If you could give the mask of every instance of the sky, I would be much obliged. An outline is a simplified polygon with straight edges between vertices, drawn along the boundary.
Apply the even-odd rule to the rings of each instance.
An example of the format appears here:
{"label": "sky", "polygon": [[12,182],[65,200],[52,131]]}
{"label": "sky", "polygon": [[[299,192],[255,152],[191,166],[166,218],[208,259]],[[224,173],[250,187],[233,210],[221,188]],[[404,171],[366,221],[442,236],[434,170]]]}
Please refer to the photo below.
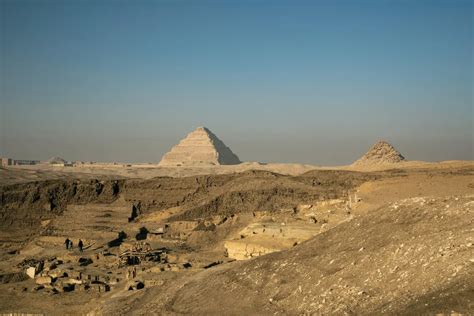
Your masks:
{"label": "sky", "polygon": [[348,164],[360,157],[379,139],[389,140],[407,159],[432,161],[449,160],[474,160],[473,97],[473,1],[401,0],[353,1],[176,1],[0,0],[0,155],[20,159],[47,159],[55,155],[70,160],[136,162],[158,162],[163,154],[198,126],[207,126],[244,161],[311,163],[321,165]]}

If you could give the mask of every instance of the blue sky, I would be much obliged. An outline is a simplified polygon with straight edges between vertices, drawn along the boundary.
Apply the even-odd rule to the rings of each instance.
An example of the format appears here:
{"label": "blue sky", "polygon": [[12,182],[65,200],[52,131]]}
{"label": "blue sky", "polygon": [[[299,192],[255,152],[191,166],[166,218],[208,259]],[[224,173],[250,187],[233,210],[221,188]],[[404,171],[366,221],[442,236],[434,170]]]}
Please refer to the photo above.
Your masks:
{"label": "blue sky", "polygon": [[378,139],[390,140],[408,159],[419,160],[473,159],[473,1],[139,1],[86,1],[0,0],[0,85],[0,154],[20,159],[44,159],[58,155],[70,160],[157,162],[169,148],[198,126],[206,126],[222,139],[243,161],[297,162],[330,165],[349,163],[359,157]]}

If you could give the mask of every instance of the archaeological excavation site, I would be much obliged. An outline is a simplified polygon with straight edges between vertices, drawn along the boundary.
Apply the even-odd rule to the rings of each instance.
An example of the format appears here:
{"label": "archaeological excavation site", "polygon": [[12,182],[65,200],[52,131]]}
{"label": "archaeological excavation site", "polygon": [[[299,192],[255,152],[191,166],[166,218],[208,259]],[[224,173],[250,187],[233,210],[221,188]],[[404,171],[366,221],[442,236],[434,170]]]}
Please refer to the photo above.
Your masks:
{"label": "archaeological excavation site", "polygon": [[471,314],[474,309],[474,165],[470,162],[423,163],[408,161],[388,142],[380,141],[352,165],[330,168],[303,165],[243,163],[221,140],[206,128],[198,128],[165,154],[159,164],[147,167],[106,165],[87,168],[82,165],[57,168],[46,165],[0,168],[0,239],[0,312],[5,314],[84,315],[378,315]]}

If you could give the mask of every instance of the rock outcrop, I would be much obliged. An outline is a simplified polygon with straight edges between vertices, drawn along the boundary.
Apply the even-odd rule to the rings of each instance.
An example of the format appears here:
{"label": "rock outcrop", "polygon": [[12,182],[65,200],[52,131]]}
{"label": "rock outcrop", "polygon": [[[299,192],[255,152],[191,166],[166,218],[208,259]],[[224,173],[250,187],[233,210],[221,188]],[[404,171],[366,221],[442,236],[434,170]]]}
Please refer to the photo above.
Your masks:
{"label": "rock outcrop", "polygon": [[405,159],[392,145],[385,141],[381,140],[374,144],[370,150],[363,156],[352,164],[356,166],[361,165],[372,165],[389,164],[398,163],[404,161]]}
{"label": "rock outcrop", "polygon": [[252,223],[239,232],[240,238],[226,241],[224,245],[226,249],[229,258],[240,260],[245,260],[281,250],[288,249],[297,244],[313,237],[320,232],[320,226],[301,221],[294,223],[284,223],[262,222]]}
{"label": "rock outcrop", "polygon": [[240,162],[239,158],[214,134],[208,129],[204,127],[200,127],[189,134],[168,152],[164,155],[159,164],[163,166],[202,165],[228,165],[239,164]]}

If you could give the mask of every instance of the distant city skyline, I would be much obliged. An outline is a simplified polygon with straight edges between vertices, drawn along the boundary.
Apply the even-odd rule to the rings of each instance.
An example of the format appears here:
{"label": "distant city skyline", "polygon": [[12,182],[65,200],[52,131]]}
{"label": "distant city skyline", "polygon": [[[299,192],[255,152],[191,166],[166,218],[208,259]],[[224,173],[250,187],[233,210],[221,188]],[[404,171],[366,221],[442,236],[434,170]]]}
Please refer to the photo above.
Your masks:
{"label": "distant city skyline", "polygon": [[474,160],[473,65],[473,1],[341,1],[108,1],[7,0],[0,3],[0,155],[18,159],[47,159],[54,156],[84,161],[159,162],[163,154],[198,126],[207,126],[243,161],[310,163],[320,165],[349,164],[359,158],[379,139],[387,140],[409,160]]}

